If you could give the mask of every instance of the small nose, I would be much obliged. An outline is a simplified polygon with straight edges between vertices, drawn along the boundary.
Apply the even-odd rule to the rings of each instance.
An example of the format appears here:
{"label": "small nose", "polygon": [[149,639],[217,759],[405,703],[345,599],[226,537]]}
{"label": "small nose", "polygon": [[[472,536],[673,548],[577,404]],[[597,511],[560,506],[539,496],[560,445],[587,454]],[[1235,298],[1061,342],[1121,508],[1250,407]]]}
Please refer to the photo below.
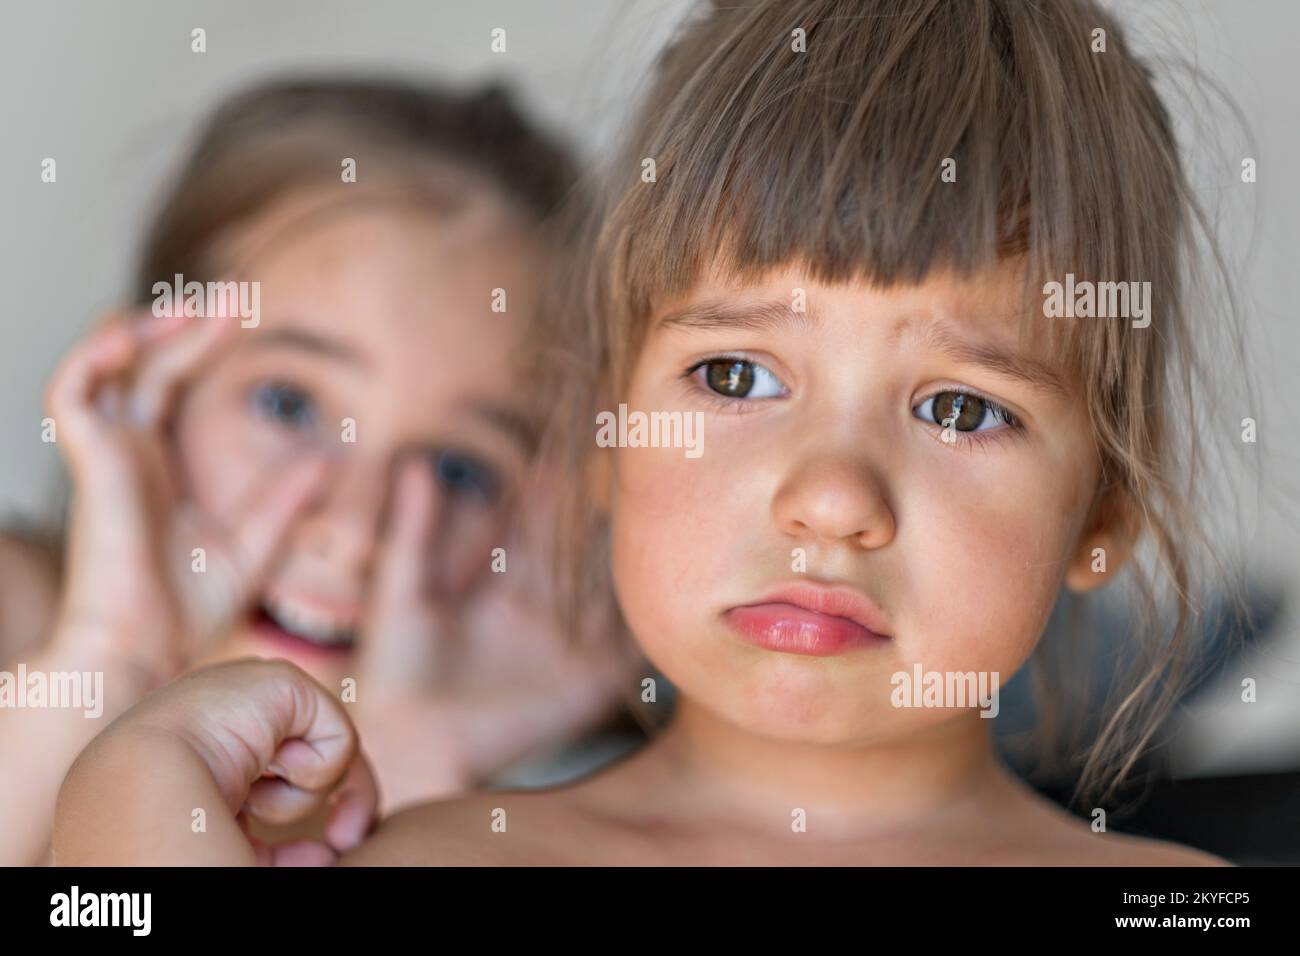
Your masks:
{"label": "small nose", "polygon": [[786,534],[798,538],[815,538],[827,541],[848,541],[864,549],[875,549],[888,544],[895,535],[895,520],[881,481],[873,474],[869,463],[861,456],[822,454],[795,465],[779,488],[773,500],[773,515],[779,529]]}
{"label": "small nose", "polygon": [[305,517],[299,533],[299,541],[311,554],[332,564],[351,575],[361,576],[366,573],[373,558],[379,534],[387,489],[388,470],[386,461],[351,455],[341,457],[331,475],[329,491],[319,505]]}

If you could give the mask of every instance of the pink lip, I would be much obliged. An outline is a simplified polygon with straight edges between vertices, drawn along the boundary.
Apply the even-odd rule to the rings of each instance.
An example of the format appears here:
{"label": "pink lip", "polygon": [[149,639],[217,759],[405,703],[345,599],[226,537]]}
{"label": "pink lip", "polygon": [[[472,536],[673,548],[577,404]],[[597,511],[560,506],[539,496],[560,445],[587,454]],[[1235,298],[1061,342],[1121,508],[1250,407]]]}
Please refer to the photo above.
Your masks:
{"label": "pink lip", "polygon": [[315,644],[283,630],[262,613],[255,613],[252,623],[252,630],[261,645],[272,655],[286,659],[301,666],[313,666],[333,663],[349,658],[353,649],[349,646],[328,646]]}
{"label": "pink lip", "polygon": [[272,588],[265,593],[268,600],[285,600],[323,612],[340,621],[353,623],[359,616],[358,604],[353,602],[345,603],[338,603],[328,598],[321,596],[319,588],[309,592]]}
{"label": "pink lip", "polygon": [[746,642],[774,651],[815,656],[832,656],[875,645],[888,639],[883,616],[873,603],[858,592],[848,588],[832,588],[803,584],[780,589],[752,604],[731,608],[724,616],[729,624]]}

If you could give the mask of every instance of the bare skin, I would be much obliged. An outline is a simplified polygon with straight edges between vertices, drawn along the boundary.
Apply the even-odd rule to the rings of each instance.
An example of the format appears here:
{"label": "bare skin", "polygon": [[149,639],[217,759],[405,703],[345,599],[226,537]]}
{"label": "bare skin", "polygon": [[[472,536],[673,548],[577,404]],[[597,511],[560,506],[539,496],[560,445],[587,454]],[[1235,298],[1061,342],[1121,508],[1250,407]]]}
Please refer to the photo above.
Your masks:
{"label": "bare skin", "polygon": [[[604,506],[611,511],[613,575],[623,613],[641,648],[677,689],[677,709],[666,733],[642,751],[575,785],[538,793],[488,793],[417,807],[389,818],[368,839],[335,848],[344,864],[895,865],[1222,865],[1223,861],[1188,848],[1092,830],[1015,780],[998,761],[981,711],[959,702],[901,705],[891,693],[895,678],[916,666],[932,672],[1014,675],[1033,652],[1059,590],[1092,591],[1121,567],[1132,543],[1122,508],[1098,504],[1099,469],[1087,410],[1069,378],[1014,335],[1014,272],[964,281],[936,275],[918,286],[885,290],[846,284],[828,287],[792,270],[746,286],[715,276],[649,331],[628,384],[629,407],[701,411],[708,439],[698,460],[672,447],[618,448],[608,452]],[[161,857],[106,832],[108,819],[153,818],[151,806],[193,806],[210,781],[183,747],[166,775],[172,794],[122,789],[135,735],[162,705],[154,696],[110,735],[121,739],[70,773],[58,830],[65,863],[185,861],[184,834]],[[258,686],[234,671],[198,675],[189,688],[163,688],[172,724],[207,737],[236,731],[200,704],[236,698],[240,715],[287,697],[275,687],[298,679],[290,672]],[[846,599],[847,613],[796,604],[806,591],[786,596],[797,551],[801,587]],[[754,632],[735,626],[736,611],[758,606],[778,622]],[[204,844],[205,859],[249,860],[248,846],[237,840],[220,847]],[[808,290],[807,318],[788,311],[791,288]],[[953,410],[953,394],[967,395],[963,413],[941,427],[939,409]],[[237,777],[218,785],[238,808]],[[1098,546],[1111,557],[1104,571],[1093,570]],[[256,742],[239,737],[238,753],[259,753]],[[278,742],[261,745],[263,769]],[[852,616],[870,620],[843,636]]]}
{"label": "bare skin", "polygon": [[[707,440],[698,460],[671,448],[619,448],[604,452],[613,535],[613,571],[623,613],[643,650],[679,690],[679,710],[667,735],[628,760],[570,789],[539,794],[490,794],[419,809],[391,820],[347,862],[495,862],[1003,864],[1212,864],[1220,861],[1187,848],[1093,831],[1014,779],[995,759],[985,720],[975,711],[900,708],[890,699],[891,677],[916,665],[932,671],[994,673],[1007,681],[1029,658],[1062,586],[1082,593],[1103,585],[1122,566],[1131,544],[1121,508],[1102,507],[1095,496],[1099,471],[1086,407],[1066,370],[1052,368],[1040,343],[1017,336],[1021,287],[1013,265],[968,281],[938,274],[913,287],[826,286],[793,267],[744,284],[715,273],[652,321],[626,388],[629,408],[700,411]],[[739,639],[727,616],[793,579],[849,589],[871,600],[887,638],[823,656],[773,650]],[[964,415],[958,432],[945,437],[938,412],[958,390],[980,396],[985,413]],[[807,313],[790,311],[791,289],[807,291]],[[1097,574],[1091,561],[1096,547],[1107,550],[1109,567]],[[496,807],[506,810],[506,833],[489,828]],[[704,376],[709,361],[735,374]],[[806,832],[796,832],[797,809],[806,814]],[[807,566],[790,574],[796,552]]]}
{"label": "bare skin", "polygon": [[[358,865],[1224,865],[1212,856],[1173,845],[1109,833],[1097,833],[1013,779],[994,759],[981,717],[963,713],[937,725],[922,741],[911,740],[843,753],[833,779],[821,754],[782,749],[793,762],[777,772],[752,763],[754,742],[688,702],[656,742],[576,784],[541,792],[486,792],[404,810],[368,832],[376,807],[374,789],[347,712],[330,692],[288,663],[248,660],[203,668],[149,696],[94,741],[75,762],[60,792],[54,842],[58,865],[232,865],[333,862]],[[284,825],[330,809],[325,841],[294,839],[270,846],[255,837],[250,824]],[[190,807],[207,813],[207,830],[197,835],[190,826]],[[953,755],[955,763],[924,765],[927,752]]]}
{"label": "bare skin", "polygon": [[[1163,842],[1113,833],[1097,833],[991,761],[966,782],[961,797],[923,812],[877,814],[863,808],[852,814],[806,806],[807,831],[793,830],[791,797],[800,787],[782,788],[777,781],[767,792],[737,788],[719,775],[716,765],[700,765],[701,755],[688,756],[681,723],[642,750],[571,787],[540,792],[484,793],[409,809],[386,820],[364,845],[341,858],[344,865],[392,865],[915,866],[1229,866],[1213,855]],[[505,810],[507,831],[493,832],[494,811]]]}
{"label": "bare skin", "polygon": [[0,535],[0,660],[9,660],[39,643],[43,635],[47,633],[56,611],[59,583],[54,562],[35,544],[15,535]]}
{"label": "bare skin", "polygon": [[[103,672],[106,702],[102,721],[54,710],[0,711],[0,779],[22,766],[24,784],[0,789],[0,863],[31,864],[45,851],[54,795],[72,760],[94,735],[149,690],[198,665],[252,655],[289,659],[350,700],[380,780],[385,807],[461,792],[522,757],[578,733],[612,711],[625,665],[575,654],[544,611],[548,588],[532,543],[514,520],[526,496],[530,521],[547,512],[548,489],[531,481],[535,403],[517,374],[545,262],[516,211],[487,189],[454,214],[433,213],[393,186],[378,186],[345,202],[323,187],[286,195],[224,239],[233,275],[255,275],[263,288],[261,320],[247,329],[234,320],[114,314],[77,345],[56,369],[47,399],[76,488],[61,583],[16,543],[0,551],[0,670]],[[509,289],[509,310],[491,312],[491,289]],[[508,574],[488,571],[497,546],[509,554]],[[190,562],[196,545],[207,554],[202,574]],[[125,405],[149,410],[137,420],[113,410]]]}

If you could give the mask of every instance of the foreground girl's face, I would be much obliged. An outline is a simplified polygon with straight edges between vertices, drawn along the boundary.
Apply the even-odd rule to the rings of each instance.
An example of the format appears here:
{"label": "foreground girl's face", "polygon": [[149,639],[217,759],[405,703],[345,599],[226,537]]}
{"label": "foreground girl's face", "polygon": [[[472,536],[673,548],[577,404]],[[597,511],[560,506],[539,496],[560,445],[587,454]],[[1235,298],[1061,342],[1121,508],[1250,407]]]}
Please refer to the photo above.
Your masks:
{"label": "foreground girl's face", "polygon": [[[903,710],[890,703],[896,672],[997,672],[1003,685],[1026,660],[1045,624],[1088,517],[1098,472],[1086,408],[1069,383],[1017,344],[1019,290],[1001,273],[976,282],[941,278],[886,291],[862,285],[823,285],[792,270],[746,286],[713,278],[657,317],[634,369],[626,398],[628,410],[702,412],[703,453],[695,459],[674,448],[624,448],[616,451],[612,505],[614,571],[619,598],[632,630],[649,657],[687,696],[741,727],[792,740],[859,743],[953,716],[954,710]],[[795,289],[806,292],[806,314],[791,309]]]}
{"label": "foreground girl's face", "polygon": [[[425,456],[442,498],[443,525],[432,556],[436,584],[447,590],[464,589],[485,567],[528,457],[527,397],[515,387],[514,364],[535,285],[535,259],[515,236],[504,213],[482,205],[452,217],[363,203],[303,220],[321,201],[309,195],[286,200],[239,236],[235,246],[247,258],[242,273],[261,282],[261,323],[236,333],[236,342],[189,391],[179,413],[176,436],[183,472],[198,505],[219,519],[232,522],[289,457],[321,449],[334,459],[325,497],[296,526],[247,620],[242,621],[223,656],[270,654],[288,657],[325,681],[348,673],[397,456],[414,450]],[[507,289],[506,312],[492,312],[492,289]]]}

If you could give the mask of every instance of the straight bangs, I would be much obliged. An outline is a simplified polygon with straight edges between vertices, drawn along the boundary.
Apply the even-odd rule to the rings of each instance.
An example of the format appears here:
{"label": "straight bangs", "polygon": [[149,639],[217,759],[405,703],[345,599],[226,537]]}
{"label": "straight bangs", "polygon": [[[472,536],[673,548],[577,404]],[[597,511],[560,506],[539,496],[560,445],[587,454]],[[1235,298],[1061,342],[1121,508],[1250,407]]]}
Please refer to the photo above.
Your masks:
{"label": "straight bangs", "polygon": [[1082,383],[1117,388],[1127,361],[1150,357],[1139,330],[1122,321],[1078,322],[1045,319],[1043,285],[1048,281],[1151,282],[1154,325],[1167,331],[1179,312],[1178,247],[1185,231],[1183,181],[1169,120],[1144,70],[1125,50],[1118,26],[1092,5],[1001,0],[798,0],[787,4],[707,5],[663,57],[634,139],[622,155],[597,253],[607,285],[601,307],[625,318],[626,337],[609,343],[620,372],[637,350],[646,320],[713,270],[746,282],[780,267],[799,265],[820,282],[862,281],[879,286],[914,284],[942,270],[965,277],[1012,259],[1025,270],[1024,332]]}

